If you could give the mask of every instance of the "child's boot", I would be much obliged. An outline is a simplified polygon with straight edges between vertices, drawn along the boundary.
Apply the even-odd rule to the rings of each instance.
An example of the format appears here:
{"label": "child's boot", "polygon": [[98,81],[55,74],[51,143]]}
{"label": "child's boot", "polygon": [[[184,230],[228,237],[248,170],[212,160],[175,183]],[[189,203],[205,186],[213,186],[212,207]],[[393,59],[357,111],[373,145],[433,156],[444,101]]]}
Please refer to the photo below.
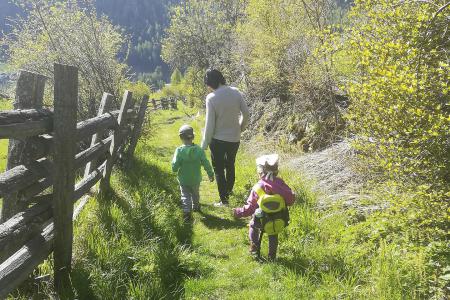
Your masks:
{"label": "child's boot", "polygon": [[276,259],[276,253],[269,253],[268,256],[268,261],[270,262],[274,262]]}
{"label": "child's boot", "polygon": [[278,243],[278,235],[270,235],[269,238],[269,247],[268,256],[268,260],[273,262],[276,258]]}
{"label": "child's boot", "polygon": [[183,215],[183,219],[185,223],[189,223],[191,220],[191,212],[184,212]]}
{"label": "child's boot", "polygon": [[249,251],[252,256],[256,256],[258,253],[258,245],[252,242],[250,243],[250,247]]}

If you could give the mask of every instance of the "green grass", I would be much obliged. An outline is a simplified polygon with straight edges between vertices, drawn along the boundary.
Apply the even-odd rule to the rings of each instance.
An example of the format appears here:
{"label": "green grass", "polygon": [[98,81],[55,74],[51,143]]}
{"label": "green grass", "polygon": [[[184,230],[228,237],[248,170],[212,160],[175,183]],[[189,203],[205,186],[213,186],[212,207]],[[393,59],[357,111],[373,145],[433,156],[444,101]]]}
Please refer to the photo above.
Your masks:
{"label": "green grass", "polygon": [[[202,213],[194,213],[193,225],[182,223],[177,177],[170,171],[170,163],[174,149],[180,144],[177,133],[182,124],[189,123],[196,129],[198,143],[203,121],[187,117],[183,112],[161,111],[151,115],[151,122],[138,146],[136,157],[126,169],[114,171],[112,196],[102,199],[92,199],[75,225],[74,260],[72,282],[78,299],[336,299],[425,299],[425,288],[429,279],[425,274],[425,253],[407,250],[388,238],[373,240],[371,220],[359,222],[352,212],[337,208],[319,212],[315,207],[316,195],[310,192],[310,184],[291,170],[282,169],[281,175],[294,189],[297,195],[297,203],[291,210],[291,224],[280,237],[278,262],[272,263],[254,261],[248,254],[247,220],[237,220],[232,217],[230,208],[215,209],[212,204],[218,200],[216,185],[205,180],[201,184]],[[257,179],[251,145],[244,145],[237,158],[237,182],[234,195],[230,200],[232,205],[242,205],[249,191]],[[29,284],[22,287],[18,297],[40,297],[34,293],[36,288]],[[37,275],[51,274],[51,259],[39,267]],[[50,283],[40,285],[40,295],[44,298],[53,291]],[[267,254],[266,238],[263,247],[263,255]]]}
{"label": "green grass", "polygon": [[[8,139],[0,139],[0,173],[5,171],[6,169],[8,150]],[[5,110],[12,109],[12,105],[11,101],[0,98],[0,110]],[[2,203],[2,199],[0,199],[0,209],[1,211]],[[0,70],[1,68],[1,62],[0,64]]]}
{"label": "green grass", "polygon": [[[8,140],[6,139],[1,139],[0,142],[0,172],[3,172],[6,168],[7,156]],[[0,98],[0,110],[5,110],[12,109],[12,105],[11,101],[3,99]]]}

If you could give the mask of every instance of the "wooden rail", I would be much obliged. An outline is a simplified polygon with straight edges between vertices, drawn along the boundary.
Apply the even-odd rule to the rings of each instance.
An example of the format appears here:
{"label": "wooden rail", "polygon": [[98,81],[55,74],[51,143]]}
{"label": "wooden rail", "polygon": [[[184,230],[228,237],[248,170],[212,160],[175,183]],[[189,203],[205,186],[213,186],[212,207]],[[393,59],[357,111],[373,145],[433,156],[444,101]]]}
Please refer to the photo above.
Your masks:
{"label": "wooden rail", "polygon": [[178,102],[177,98],[173,97],[169,97],[171,98],[162,98],[158,100],[156,99],[152,99],[152,103],[154,111],[155,110],[167,110],[171,109],[176,110],[178,109],[177,101]]}
{"label": "wooden rail", "polygon": [[[133,155],[143,124],[149,96],[144,96],[140,103],[134,103],[131,92],[125,91],[120,109],[111,111],[112,95],[105,93],[101,101],[97,116],[77,123],[78,70],[74,67],[55,64],[54,109],[42,109],[42,101],[45,78],[38,74],[22,71],[17,84],[15,110],[0,111],[0,138],[10,138],[7,170],[0,174],[0,195],[3,199],[3,206],[0,224],[0,299],[4,298],[29,276],[37,266],[53,252],[55,288],[61,298],[73,298],[70,280],[73,234],[73,221],[89,198],[93,187],[100,181],[99,191],[103,194],[109,189],[109,181],[113,166],[119,158],[128,158]],[[92,140],[87,149],[79,149],[79,141]],[[80,168],[84,168],[83,177],[77,181]],[[74,204],[79,202],[78,207],[74,210]]]}

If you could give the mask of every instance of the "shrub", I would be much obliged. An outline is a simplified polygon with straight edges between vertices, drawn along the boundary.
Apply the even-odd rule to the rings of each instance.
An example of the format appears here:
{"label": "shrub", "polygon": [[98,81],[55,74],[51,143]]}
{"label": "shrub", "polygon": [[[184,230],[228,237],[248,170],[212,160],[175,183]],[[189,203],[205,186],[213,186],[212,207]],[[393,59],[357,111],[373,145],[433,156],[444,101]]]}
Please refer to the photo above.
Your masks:
{"label": "shrub", "polygon": [[50,84],[53,77],[53,63],[57,62],[78,67],[80,76],[79,103],[80,118],[95,115],[103,92],[108,92],[116,96],[120,95],[120,88],[126,77],[127,67],[117,59],[127,42],[120,30],[112,25],[106,17],[97,18],[97,13],[93,4],[90,0],[81,2],[74,0],[63,1],[51,0],[28,0],[19,2],[25,11],[26,17],[20,17],[13,25],[12,33],[4,37],[0,45],[7,47],[8,62],[13,69],[28,69],[48,76]]}

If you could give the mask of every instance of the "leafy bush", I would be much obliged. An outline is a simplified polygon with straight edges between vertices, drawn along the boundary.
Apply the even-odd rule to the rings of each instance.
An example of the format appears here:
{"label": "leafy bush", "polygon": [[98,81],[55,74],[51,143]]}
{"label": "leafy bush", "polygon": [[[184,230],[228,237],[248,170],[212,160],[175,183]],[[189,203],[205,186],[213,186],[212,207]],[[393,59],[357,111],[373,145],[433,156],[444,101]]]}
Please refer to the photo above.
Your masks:
{"label": "leafy bush", "polygon": [[103,92],[108,92],[116,96],[120,95],[120,88],[126,77],[127,67],[117,59],[119,53],[123,51],[127,41],[119,29],[113,26],[106,17],[98,17],[92,1],[74,1],[40,0],[34,1],[28,0],[19,2],[26,13],[26,17],[21,17],[14,23],[12,33],[2,39],[0,45],[5,46],[7,50],[9,65],[15,69],[26,69],[44,74],[49,77],[50,85],[53,78],[53,64],[57,62],[72,65],[79,68],[80,93],[79,102],[80,118],[95,115]]}
{"label": "leafy bush", "polygon": [[437,14],[435,6],[431,4],[401,1],[397,3],[386,0],[381,1],[358,1],[351,14],[352,22],[346,42],[347,52],[358,63],[357,72],[348,80],[347,89],[352,101],[348,117],[351,130],[357,134],[356,147],[372,160],[372,164],[379,171],[394,179],[408,180],[416,184],[425,183],[434,189],[442,189],[446,184],[445,179],[449,175],[448,136],[450,121],[448,113],[449,73],[448,55],[443,47],[448,44],[449,33],[443,34],[440,29],[448,25],[447,18],[443,13]]}

